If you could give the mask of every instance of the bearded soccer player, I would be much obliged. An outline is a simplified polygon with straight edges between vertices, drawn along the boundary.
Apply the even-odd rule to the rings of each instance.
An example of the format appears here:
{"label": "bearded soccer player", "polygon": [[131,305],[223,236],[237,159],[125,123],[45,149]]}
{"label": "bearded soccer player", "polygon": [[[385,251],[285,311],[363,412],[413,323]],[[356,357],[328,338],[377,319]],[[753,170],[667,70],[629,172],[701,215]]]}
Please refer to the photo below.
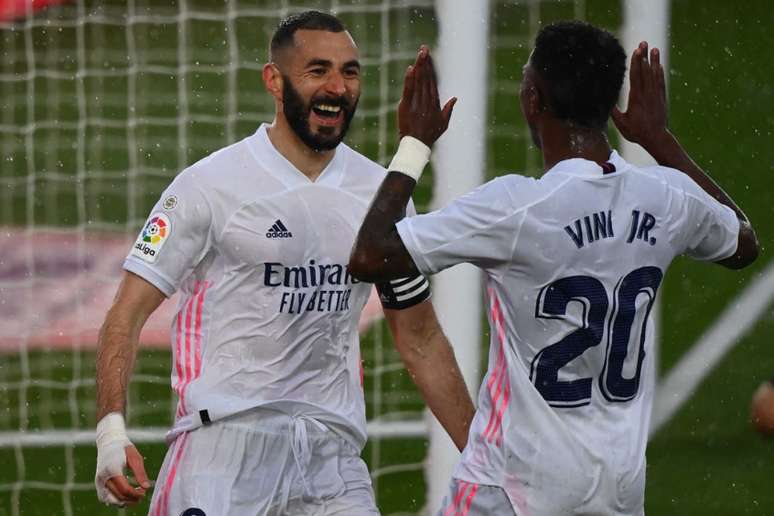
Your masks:
{"label": "bearded soccer player", "polygon": [[[424,48],[407,75],[398,114],[402,142],[359,232],[349,266],[354,276],[372,282],[418,273],[432,274],[461,262],[474,263],[488,274],[491,336],[488,371],[482,383],[469,439],[439,515],[635,515],[644,513],[645,453],[655,380],[651,310],[664,274],[674,257],[681,254],[736,269],[750,264],[758,255],[757,239],[748,221],[736,204],[691,160],[667,128],[664,76],[657,48],[649,52],[644,41],[633,53],[630,71],[631,93],[625,114],[614,108],[625,72],[625,53],[613,35],[582,22],[562,22],[542,28],[525,68],[520,95],[522,112],[544,160],[544,173],[538,180],[518,175],[502,176],[455,200],[438,212],[404,218],[404,208],[433,144],[448,124],[448,112],[440,108],[431,59]],[[623,136],[643,146],[661,165],[641,168],[625,162],[608,144],[605,127],[611,114]]]}
{"label": "bearded soccer player", "polygon": [[[305,12],[282,20],[271,41],[270,62],[262,69],[266,90],[275,98],[276,114],[273,125],[262,125],[254,135],[216,152],[181,172],[164,192],[123,267],[127,270],[101,333],[97,363],[98,410],[96,487],[101,500],[118,505],[138,502],[150,486],[140,454],[126,436],[123,417],[127,389],[142,324],[163,299],[179,289],[182,293],[178,314],[172,325],[172,385],[180,400],[168,440],[170,446],[156,484],[150,511],[154,515],[378,515],[368,471],[360,455],[367,436],[357,323],[372,286],[354,279],[346,268],[348,254],[369,202],[387,171],[342,143],[360,96],[361,73],[357,47],[339,20],[325,13]],[[429,299],[429,283],[417,273],[377,286],[398,349],[431,408],[460,448],[464,445],[474,410],[448,342],[441,332]],[[127,465],[140,485],[131,485],[123,470]]]}

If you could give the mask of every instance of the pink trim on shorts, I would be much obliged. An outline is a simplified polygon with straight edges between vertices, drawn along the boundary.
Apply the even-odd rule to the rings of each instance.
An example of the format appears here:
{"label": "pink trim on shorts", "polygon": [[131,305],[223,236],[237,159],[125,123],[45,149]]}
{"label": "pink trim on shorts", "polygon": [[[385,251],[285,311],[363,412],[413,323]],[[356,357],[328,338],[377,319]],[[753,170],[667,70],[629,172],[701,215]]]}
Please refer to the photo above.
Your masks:
{"label": "pink trim on shorts", "polygon": [[[457,488],[456,494],[444,513],[444,516],[466,516],[468,515],[474,498],[479,486],[478,484],[474,484],[461,480],[455,480]],[[465,500],[464,507],[460,508],[463,497]],[[468,493],[466,498],[465,495],[466,491]]]}
{"label": "pink trim on shorts", "polygon": [[[494,440],[497,446],[502,445],[502,419],[510,397],[510,384],[507,372],[507,362],[505,358],[505,346],[507,338],[505,333],[503,316],[499,299],[490,286],[489,291],[491,302],[490,310],[494,327],[498,338],[499,344],[495,368],[488,382],[488,389],[492,403],[490,417],[483,435],[490,443]],[[493,389],[494,377],[497,377],[497,388]]]}
{"label": "pink trim on shorts", "polygon": [[455,516],[457,512],[457,509],[466,491],[469,484],[467,482],[460,480],[455,481],[457,490],[454,497],[444,513],[444,516]]}
{"label": "pink trim on shorts", "polygon": [[168,515],[169,496],[175,479],[176,474],[188,436],[187,431],[176,439],[175,443],[177,448],[167,476],[163,483],[163,490],[159,495],[157,499],[157,503],[155,508],[151,510],[152,516],[161,516]]}
{"label": "pink trim on shorts", "polygon": [[469,514],[470,508],[472,504],[472,501],[475,496],[479,486],[478,484],[473,484],[466,500],[465,506],[460,516],[466,516]]}

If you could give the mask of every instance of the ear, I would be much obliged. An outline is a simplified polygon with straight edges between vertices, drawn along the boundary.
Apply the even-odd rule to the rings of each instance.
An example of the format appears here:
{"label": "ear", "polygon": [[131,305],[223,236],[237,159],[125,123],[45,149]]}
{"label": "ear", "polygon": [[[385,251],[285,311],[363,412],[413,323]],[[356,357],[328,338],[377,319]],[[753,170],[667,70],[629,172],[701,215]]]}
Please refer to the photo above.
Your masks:
{"label": "ear", "polygon": [[262,73],[263,82],[268,93],[273,96],[277,100],[282,102],[283,80],[282,75],[279,69],[275,63],[266,63],[263,68]]}
{"label": "ear", "polygon": [[528,89],[527,94],[527,105],[532,119],[542,113],[545,109],[545,104],[542,93],[537,86],[533,86]]}

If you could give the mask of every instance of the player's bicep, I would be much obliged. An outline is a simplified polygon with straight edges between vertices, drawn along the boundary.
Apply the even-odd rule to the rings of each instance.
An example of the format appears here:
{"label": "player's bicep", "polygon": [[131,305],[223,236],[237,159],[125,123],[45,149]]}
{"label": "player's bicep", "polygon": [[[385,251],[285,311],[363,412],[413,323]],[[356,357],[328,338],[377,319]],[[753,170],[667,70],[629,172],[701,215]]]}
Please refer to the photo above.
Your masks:
{"label": "player's bicep", "polygon": [[128,319],[132,325],[142,326],[147,319],[158,307],[166,297],[164,293],[151,283],[136,274],[126,271],[123,276],[110,311],[117,316]]}
{"label": "player's bicep", "polygon": [[430,298],[425,300],[403,310],[385,309],[384,314],[397,349],[404,355],[404,359],[417,353],[422,354],[422,348],[428,344],[431,334],[441,330]]}

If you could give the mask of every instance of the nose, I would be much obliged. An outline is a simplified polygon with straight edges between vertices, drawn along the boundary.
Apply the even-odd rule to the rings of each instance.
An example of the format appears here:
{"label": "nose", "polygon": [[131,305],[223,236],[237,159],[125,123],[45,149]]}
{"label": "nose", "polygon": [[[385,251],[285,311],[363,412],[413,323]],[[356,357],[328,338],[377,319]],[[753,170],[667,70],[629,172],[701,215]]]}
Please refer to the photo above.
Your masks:
{"label": "nose", "polygon": [[340,96],[344,94],[346,90],[346,86],[344,78],[342,74],[337,72],[330,73],[330,75],[328,80],[326,84],[326,91],[331,94],[338,96]]}

